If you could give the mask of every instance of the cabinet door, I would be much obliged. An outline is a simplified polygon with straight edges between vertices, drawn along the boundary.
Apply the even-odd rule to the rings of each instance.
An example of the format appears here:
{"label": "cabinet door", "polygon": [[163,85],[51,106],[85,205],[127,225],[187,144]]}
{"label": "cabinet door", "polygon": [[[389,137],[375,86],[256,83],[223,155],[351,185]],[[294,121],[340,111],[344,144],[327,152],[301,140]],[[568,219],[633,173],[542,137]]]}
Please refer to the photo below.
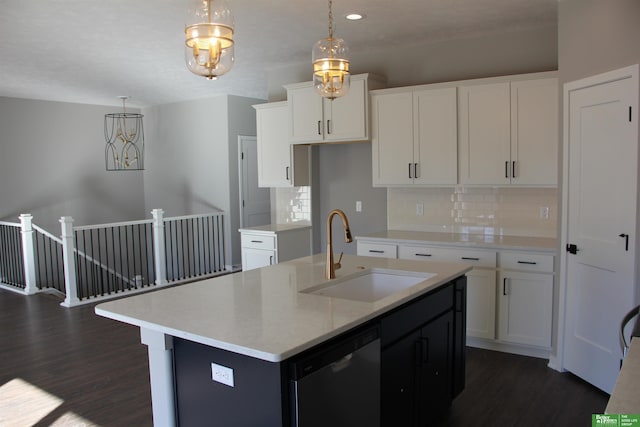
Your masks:
{"label": "cabinet door", "polygon": [[383,350],[381,354],[381,426],[411,426],[416,425],[414,419],[416,400],[416,391],[419,365],[420,361],[417,357],[417,353],[420,349],[421,343],[421,330],[416,330]]}
{"label": "cabinet door", "polygon": [[511,142],[511,158],[513,167],[511,184],[557,186],[558,117],[558,82],[556,78],[517,82],[511,83],[511,121],[512,125]]}
{"label": "cabinet door", "polygon": [[505,271],[500,274],[499,288],[499,325],[498,338],[503,341],[538,346],[547,348],[551,347],[553,292],[553,275],[549,274],[529,273]]}
{"label": "cabinet door", "polygon": [[495,322],[496,314],[495,310],[496,300],[496,274],[495,270],[475,268],[467,273],[467,316],[466,331],[468,336],[489,339],[495,339]]}
{"label": "cabinet door", "polygon": [[413,180],[413,104],[411,92],[405,92],[372,96],[372,180],[374,186],[411,184]]}
{"label": "cabinet door", "polygon": [[459,88],[460,145],[460,183],[465,184],[494,185],[510,184],[511,172],[510,137],[510,83],[501,83],[463,87]]}
{"label": "cabinet door", "polygon": [[327,141],[356,141],[368,139],[367,114],[368,94],[366,88],[366,81],[362,79],[351,79],[351,83],[347,95],[333,100],[323,99],[324,123],[323,121],[324,139]]}
{"label": "cabinet door", "polygon": [[413,92],[414,153],[413,157],[416,164],[414,172],[414,183],[428,185],[457,184],[457,165],[458,161],[457,150],[457,88],[446,88],[442,89]]}
{"label": "cabinet door", "polygon": [[243,271],[259,268],[271,265],[277,263],[276,252],[271,250],[264,250],[242,247],[242,267]]}
{"label": "cabinet door", "polygon": [[318,142],[323,139],[323,101],[311,84],[306,87],[287,89],[287,100],[289,107],[289,111],[288,138],[290,143],[301,143]]}
{"label": "cabinet door", "polygon": [[287,103],[274,103],[274,106],[261,106],[256,110],[257,126],[258,183],[260,187],[287,187],[292,186],[291,152],[286,129],[288,118]]}
{"label": "cabinet door", "polygon": [[416,397],[416,426],[422,426],[429,425],[432,416],[450,405],[452,397],[451,387],[452,383],[453,323],[453,316],[451,310],[422,328],[416,356],[420,367],[418,386]]}

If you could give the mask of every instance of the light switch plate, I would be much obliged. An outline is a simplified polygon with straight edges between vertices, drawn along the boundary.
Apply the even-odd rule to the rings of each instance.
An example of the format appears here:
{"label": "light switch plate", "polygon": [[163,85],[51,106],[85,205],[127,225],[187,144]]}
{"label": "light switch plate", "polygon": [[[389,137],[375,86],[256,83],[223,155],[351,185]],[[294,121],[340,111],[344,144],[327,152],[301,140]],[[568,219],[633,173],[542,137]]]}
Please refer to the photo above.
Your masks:
{"label": "light switch plate", "polygon": [[424,203],[421,202],[416,204],[416,215],[421,216],[425,215],[424,214]]}
{"label": "light switch plate", "polygon": [[220,365],[211,362],[212,372],[212,380],[226,385],[234,388],[234,380],[233,369]]}
{"label": "light switch plate", "polygon": [[356,201],[356,206],[355,208],[356,212],[361,212],[362,210],[362,202],[360,201]]}

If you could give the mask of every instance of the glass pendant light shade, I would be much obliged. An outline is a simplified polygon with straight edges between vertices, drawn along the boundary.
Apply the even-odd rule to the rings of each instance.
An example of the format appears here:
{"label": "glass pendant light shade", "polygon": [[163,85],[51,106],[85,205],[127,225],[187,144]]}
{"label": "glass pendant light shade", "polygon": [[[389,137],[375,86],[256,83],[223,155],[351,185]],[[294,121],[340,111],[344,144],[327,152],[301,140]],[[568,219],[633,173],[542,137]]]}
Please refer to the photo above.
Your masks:
{"label": "glass pendant light shade", "polygon": [[350,85],[350,78],[348,52],[348,47],[343,39],[339,38],[329,38],[320,40],[313,46],[312,58],[314,70],[313,83],[316,90],[322,97],[333,99],[343,96],[348,92]]}
{"label": "glass pendant light shade", "polygon": [[185,46],[185,59],[188,69],[195,74],[213,80],[229,71],[234,63],[234,21],[233,16],[225,0],[191,0],[185,30],[186,41]]}
{"label": "glass pendant light shade", "polygon": [[320,96],[333,100],[338,97],[344,96],[348,92],[350,85],[350,74],[348,52],[348,47],[346,43],[342,38],[333,38],[333,26],[332,1],[329,0],[328,4],[329,8],[329,36],[325,39],[320,39],[314,46],[312,52],[313,74],[313,83],[316,90]]}

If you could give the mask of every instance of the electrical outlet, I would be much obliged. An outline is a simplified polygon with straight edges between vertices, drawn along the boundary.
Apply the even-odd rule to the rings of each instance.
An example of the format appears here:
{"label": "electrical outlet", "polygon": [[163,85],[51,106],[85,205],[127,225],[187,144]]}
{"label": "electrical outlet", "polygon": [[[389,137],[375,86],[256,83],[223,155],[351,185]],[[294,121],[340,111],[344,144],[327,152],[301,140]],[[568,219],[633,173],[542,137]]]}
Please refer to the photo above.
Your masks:
{"label": "electrical outlet", "polygon": [[234,388],[234,380],[233,369],[220,365],[213,363],[211,364],[212,370],[212,380],[226,385]]}
{"label": "electrical outlet", "polygon": [[356,201],[356,206],[355,208],[356,212],[362,212],[362,202],[360,201]]}
{"label": "electrical outlet", "polygon": [[540,219],[548,220],[550,212],[549,211],[549,207],[545,206],[544,207],[540,207],[539,213]]}
{"label": "electrical outlet", "polygon": [[416,204],[416,215],[421,216],[425,215],[424,214],[424,203],[421,202]]}

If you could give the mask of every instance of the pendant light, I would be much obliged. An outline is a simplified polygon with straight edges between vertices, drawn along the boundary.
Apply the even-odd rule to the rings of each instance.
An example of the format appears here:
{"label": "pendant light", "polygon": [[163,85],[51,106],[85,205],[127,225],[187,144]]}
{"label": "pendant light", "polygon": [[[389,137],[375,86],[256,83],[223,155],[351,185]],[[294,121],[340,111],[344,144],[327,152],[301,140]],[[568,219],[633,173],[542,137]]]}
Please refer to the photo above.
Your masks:
{"label": "pendant light", "polygon": [[209,80],[213,80],[229,71],[232,67],[234,62],[234,20],[231,12],[225,0],[191,0],[188,10],[188,23],[185,28],[186,41],[185,46],[185,59],[188,69],[195,74],[203,76]]}
{"label": "pendant light", "polygon": [[313,83],[316,90],[321,96],[332,100],[338,97],[344,96],[348,92],[350,84],[349,62],[348,55],[348,47],[343,39],[333,37],[333,27],[332,0],[328,1],[329,10],[328,18],[329,24],[329,33],[328,38],[322,39],[315,43],[312,54],[313,70]]}
{"label": "pendant light", "polygon": [[106,170],[144,170],[144,144],[143,115],[138,113],[127,113],[125,106],[125,102],[129,97],[125,96],[121,96],[123,112],[105,114],[104,120],[104,132],[106,144],[105,149],[105,162]]}

